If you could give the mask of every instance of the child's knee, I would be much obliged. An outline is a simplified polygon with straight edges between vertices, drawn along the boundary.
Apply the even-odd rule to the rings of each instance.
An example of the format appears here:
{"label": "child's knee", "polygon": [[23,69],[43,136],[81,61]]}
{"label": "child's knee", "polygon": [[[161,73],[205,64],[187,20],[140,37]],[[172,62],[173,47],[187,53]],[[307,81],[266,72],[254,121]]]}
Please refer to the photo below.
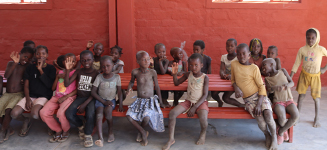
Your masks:
{"label": "child's knee", "polygon": [[34,119],[39,119],[40,118],[38,113],[34,112],[33,114],[31,111],[31,117]]}
{"label": "child's knee", "polygon": [[11,111],[10,116],[12,117],[10,118],[16,119],[17,119],[17,118],[20,114],[16,111]]}
{"label": "child's knee", "polygon": [[106,120],[112,120],[112,114],[110,113],[111,114],[106,114],[105,116]]}
{"label": "child's knee", "polygon": [[169,119],[174,119],[179,115],[174,111],[170,111],[169,114]]}
{"label": "child's knee", "polygon": [[98,113],[96,114],[97,120],[102,120],[103,118],[103,113]]}
{"label": "child's knee", "polygon": [[268,110],[264,110],[263,112],[264,118],[265,116],[265,121],[268,123],[274,123],[273,114],[272,116],[272,111]]}

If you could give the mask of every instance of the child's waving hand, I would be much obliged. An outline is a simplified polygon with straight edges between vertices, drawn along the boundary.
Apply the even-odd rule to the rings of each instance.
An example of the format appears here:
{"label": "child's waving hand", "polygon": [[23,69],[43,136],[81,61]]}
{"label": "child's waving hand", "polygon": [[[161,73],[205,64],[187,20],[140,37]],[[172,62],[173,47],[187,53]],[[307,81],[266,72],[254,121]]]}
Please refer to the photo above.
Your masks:
{"label": "child's waving hand", "polygon": [[172,66],[172,75],[173,75],[177,74],[178,70],[178,65],[175,61]]}
{"label": "child's waving hand", "polygon": [[74,66],[73,59],[70,57],[68,57],[65,61],[66,69],[69,70],[73,68]]}
{"label": "child's waving hand", "polygon": [[20,56],[18,52],[13,51],[10,55],[10,58],[15,62],[13,63],[18,63],[20,59]]}
{"label": "child's waving hand", "polygon": [[92,40],[88,41],[87,46],[86,46],[88,49],[92,47],[94,42],[95,41]]}

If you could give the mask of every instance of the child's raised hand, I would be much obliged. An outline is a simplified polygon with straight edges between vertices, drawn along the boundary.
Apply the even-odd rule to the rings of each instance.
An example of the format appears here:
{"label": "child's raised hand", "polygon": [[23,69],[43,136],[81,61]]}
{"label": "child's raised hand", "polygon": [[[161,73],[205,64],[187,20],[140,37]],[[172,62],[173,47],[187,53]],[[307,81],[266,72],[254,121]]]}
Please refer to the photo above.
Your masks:
{"label": "child's raised hand", "polygon": [[153,58],[151,56],[150,58],[150,64],[153,64],[154,62]]}
{"label": "child's raised hand", "polygon": [[86,46],[88,49],[92,47],[94,42],[95,41],[92,40],[88,41],[87,46]]}
{"label": "child's raised hand", "polygon": [[159,57],[159,61],[162,61],[168,59],[166,58],[168,57],[164,56],[160,58]]}
{"label": "child's raised hand", "polygon": [[68,57],[65,61],[66,69],[69,70],[73,68],[74,66],[73,59],[70,57]]}
{"label": "child's raised hand", "polygon": [[19,53],[14,51],[10,54],[10,58],[15,62],[13,63],[19,63],[20,57]]}
{"label": "child's raised hand", "polygon": [[126,91],[126,96],[127,96],[131,93],[133,93],[133,89],[131,88]]}
{"label": "child's raised hand", "polygon": [[42,70],[42,68],[45,63],[46,58],[45,57],[41,57],[41,58],[37,60],[37,68],[40,70]]}
{"label": "child's raised hand", "polygon": [[173,75],[177,74],[178,70],[178,65],[175,61],[172,66],[172,75]]}

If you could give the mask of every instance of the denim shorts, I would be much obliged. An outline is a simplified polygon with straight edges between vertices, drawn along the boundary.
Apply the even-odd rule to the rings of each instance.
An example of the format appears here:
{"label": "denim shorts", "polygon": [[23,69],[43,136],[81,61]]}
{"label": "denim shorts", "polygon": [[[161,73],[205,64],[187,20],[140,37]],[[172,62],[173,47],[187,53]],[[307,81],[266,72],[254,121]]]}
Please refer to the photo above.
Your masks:
{"label": "denim shorts", "polygon": [[[97,99],[95,103],[95,108],[97,109],[99,107],[105,107],[105,105],[99,101]],[[114,99],[110,101],[113,103],[113,107],[112,105],[114,111],[116,104],[116,100]],[[107,101],[106,99],[105,101]]]}

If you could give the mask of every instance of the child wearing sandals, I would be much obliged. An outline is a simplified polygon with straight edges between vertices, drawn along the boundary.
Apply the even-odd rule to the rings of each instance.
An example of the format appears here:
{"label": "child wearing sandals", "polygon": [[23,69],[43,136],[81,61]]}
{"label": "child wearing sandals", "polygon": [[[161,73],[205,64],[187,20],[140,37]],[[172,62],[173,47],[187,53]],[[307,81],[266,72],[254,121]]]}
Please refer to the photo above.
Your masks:
{"label": "child wearing sandals", "polygon": [[188,60],[189,68],[190,66],[190,71],[186,73],[180,78],[178,80],[177,75],[178,68],[176,63],[174,63],[172,73],[175,86],[181,85],[184,81],[188,80],[187,95],[186,100],[178,105],[170,111],[169,116],[169,140],[166,145],[162,147],[162,150],[168,150],[175,142],[174,136],[176,121],[177,116],[183,113],[187,113],[187,117],[193,117],[196,112],[198,116],[200,123],[201,128],[201,132],[198,141],[195,143],[198,145],[203,145],[205,142],[206,134],[206,130],[208,125],[207,118],[209,110],[208,106],[208,102],[206,100],[208,93],[209,77],[204,73],[200,71],[203,66],[203,59],[201,54],[195,53],[190,56]]}
{"label": "child wearing sandals", "polygon": [[[56,91],[55,92],[55,96],[52,97],[45,105],[40,111],[40,116],[42,120],[46,123],[51,130],[57,132],[52,136],[54,137],[48,140],[52,143],[57,142],[63,142],[67,140],[69,136],[70,123],[68,121],[65,115],[66,110],[74,100],[75,100],[77,91],[76,88],[76,83],[75,81],[72,83],[67,87],[64,86],[64,80],[65,72],[68,70],[60,70],[57,75],[52,87],[52,90]],[[75,54],[69,53],[65,55],[65,58],[71,58],[73,61],[73,66],[75,66],[76,62]],[[56,120],[53,115],[56,110],[58,110],[56,116],[59,118],[60,124]],[[70,78],[76,70],[72,70],[69,73]],[[60,66],[61,68],[65,68],[65,66]],[[62,63],[63,62],[59,63],[61,65]],[[61,59],[56,59],[59,60]]]}
{"label": "child wearing sandals", "polygon": [[[65,63],[67,71],[65,73],[64,83],[65,87],[67,87],[76,80],[77,90],[77,96],[75,100],[71,104],[66,111],[65,114],[68,121],[79,129],[79,135],[80,139],[84,139],[84,146],[89,147],[93,146],[92,132],[94,127],[95,117],[95,101],[91,95],[92,85],[95,79],[99,72],[92,67],[93,61],[93,53],[88,50],[83,50],[80,55],[80,61],[83,68],[77,69],[71,77],[69,77],[69,74],[73,68],[73,60],[69,57],[67,58]],[[86,120],[85,125],[76,113],[84,113],[85,111],[85,116]]]}
{"label": "child wearing sandals", "polygon": [[92,93],[91,91],[92,96],[96,99],[95,106],[97,119],[96,117],[96,125],[98,130],[98,134],[99,140],[95,140],[95,144],[100,147],[103,147],[103,133],[102,135],[103,114],[105,114],[105,117],[108,123],[108,141],[109,143],[114,141],[113,126],[112,111],[114,110],[116,103],[116,92],[118,93],[119,101],[119,107],[118,111],[122,112],[124,111],[123,107],[122,98],[121,83],[121,79],[119,75],[112,72],[112,68],[114,65],[110,56],[102,56],[100,62],[100,68],[103,73],[104,74],[99,74],[96,78],[93,84]]}
{"label": "child wearing sandals", "polygon": [[0,122],[1,126],[0,135],[0,143],[2,143],[10,138],[8,137],[14,133],[14,132],[10,126],[9,126],[12,119],[10,115],[12,109],[24,96],[23,90],[24,86],[20,83],[23,78],[24,72],[26,68],[29,64],[34,55],[34,51],[32,48],[28,47],[24,47],[20,52],[21,53],[15,52],[10,53],[10,58],[14,61],[9,61],[4,75],[7,79],[7,83],[6,92],[0,99]]}
{"label": "child wearing sandals", "polygon": [[[220,75],[221,79],[226,80],[231,80],[231,62],[236,60],[237,62],[236,52],[237,42],[235,39],[231,38],[226,41],[226,46],[227,54],[222,55],[221,58],[220,71]],[[242,104],[235,99],[230,97],[235,92],[233,91],[225,91],[222,93],[224,93],[222,98],[224,102],[238,107],[244,107],[244,104]],[[212,98],[218,102],[218,107],[222,107],[223,105],[223,103],[220,98],[218,94],[222,92],[221,91],[216,91],[212,92]]]}
{"label": "child wearing sandals", "polygon": [[[170,105],[163,104],[162,102],[160,88],[158,85],[157,74],[155,70],[149,68],[150,62],[150,58],[148,53],[144,51],[139,51],[136,55],[137,62],[141,68],[139,68],[132,70],[130,84],[129,82],[128,88],[127,95],[132,92],[132,88],[134,84],[135,78],[137,81],[137,97],[135,101],[130,105],[126,115],[129,121],[136,127],[139,132],[136,141],[141,143],[142,146],[146,146],[148,143],[147,137],[149,132],[143,128],[149,124],[152,129],[157,132],[164,132],[163,114],[159,106],[165,107]],[[157,95],[154,95],[153,88],[155,88]],[[159,98],[159,103],[157,102]]]}
{"label": "child wearing sandals", "polygon": [[[292,95],[291,90],[290,88],[294,86],[294,84],[291,78],[288,74],[285,68],[278,70],[276,68],[276,64],[275,60],[271,58],[266,58],[262,63],[262,72],[266,75],[265,79],[266,87],[268,92],[273,92],[274,94],[272,102],[273,102],[272,108],[278,117],[278,123],[279,127],[276,129],[277,133],[277,141],[278,145],[282,144],[284,141],[288,141],[289,139],[288,133],[288,129],[294,125],[297,121],[299,117],[299,113],[295,103],[294,103]],[[291,118],[287,120],[286,117],[286,112],[290,114]]]}
{"label": "child wearing sandals", "polygon": [[45,104],[53,95],[52,86],[56,77],[56,68],[52,65],[48,64],[45,62],[48,56],[48,50],[46,46],[40,45],[36,47],[36,52],[35,56],[37,60],[36,64],[30,64],[26,69],[24,75],[24,91],[25,97],[17,103],[17,104],[13,109],[11,113],[12,118],[19,120],[24,122],[19,136],[26,136],[31,126],[31,121],[29,117],[25,117],[21,114],[25,111],[30,111],[33,119],[39,119],[39,112]]}

